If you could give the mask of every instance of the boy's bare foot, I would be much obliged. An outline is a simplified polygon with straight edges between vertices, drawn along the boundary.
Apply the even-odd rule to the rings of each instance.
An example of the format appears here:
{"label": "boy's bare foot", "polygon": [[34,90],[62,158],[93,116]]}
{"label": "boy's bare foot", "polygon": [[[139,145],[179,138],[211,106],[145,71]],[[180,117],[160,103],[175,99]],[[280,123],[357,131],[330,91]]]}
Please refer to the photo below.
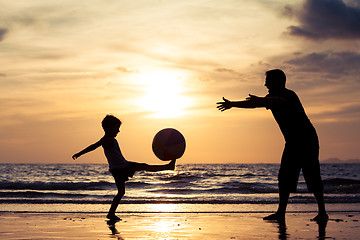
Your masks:
{"label": "boy's bare foot", "polygon": [[110,221],[114,221],[117,222],[122,220],[114,214],[115,215],[109,214],[106,216]]}
{"label": "boy's bare foot", "polygon": [[270,215],[263,218],[263,220],[274,220],[281,221],[285,221],[285,214],[281,214],[277,212],[275,213]]}
{"label": "boy's bare foot", "polygon": [[319,222],[323,221],[327,221],[329,218],[327,214],[325,213],[321,214],[319,214],[315,217],[312,219],[310,220]]}
{"label": "boy's bare foot", "polygon": [[171,161],[168,165],[169,166],[169,170],[174,170],[175,168],[176,159],[172,160]]}

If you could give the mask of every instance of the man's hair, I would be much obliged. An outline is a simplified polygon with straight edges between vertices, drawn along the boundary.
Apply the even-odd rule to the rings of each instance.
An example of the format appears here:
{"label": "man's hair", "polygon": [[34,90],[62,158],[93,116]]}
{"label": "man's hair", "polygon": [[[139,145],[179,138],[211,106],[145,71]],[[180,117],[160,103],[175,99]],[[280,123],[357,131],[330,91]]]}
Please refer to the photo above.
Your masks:
{"label": "man's hair", "polygon": [[120,127],[122,123],[119,119],[112,115],[106,115],[106,116],[102,121],[102,126],[104,130],[105,131],[111,128],[116,127]]}
{"label": "man's hair", "polygon": [[282,70],[278,69],[274,69],[266,72],[265,74],[268,79],[274,83],[279,84],[277,85],[285,87],[286,80],[286,76],[284,72]]}

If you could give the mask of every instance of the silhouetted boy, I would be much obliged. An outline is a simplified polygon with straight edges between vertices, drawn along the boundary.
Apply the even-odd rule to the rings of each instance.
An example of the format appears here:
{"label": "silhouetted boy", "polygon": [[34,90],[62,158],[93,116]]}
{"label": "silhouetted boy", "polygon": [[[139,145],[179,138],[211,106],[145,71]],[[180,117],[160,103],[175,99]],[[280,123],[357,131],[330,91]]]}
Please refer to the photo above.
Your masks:
{"label": "silhouetted boy", "polygon": [[285,87],[286,77],[283,71],[279,69],[267,71],[265,85],[268,89],[269,94],[264,97],[255,96],[250,94],[248,98],[244,101],[230,101],[224,98],[224,102],[218,102],[218,109],[224,111],[233,107],[242,108],[253,108],[264,107],[271,110],[273,115],[281,130],[286,142],[281,161],[281,164],[278,176],[279,194],[279,204],[277,212],[264,218],[264,220],[284,220],[289,194],[297,191],[296,190],[300,170],[302,170],[309,192],[313,192],[318,205],[318,215],[312,220],[326,220],[328,217],[325,208],[323,193],[323,186],[320,174],[319,153],[319,146],[318,137],[314,127],[308,118],[296,93],[290,90]]}
{"label": "silhouetted boy", "polygon": [[121,199],[125,193],[125,182],[130,179],[128,178],[133,176],[136,171],[146,170],[147,171],[154,172],[166,170],[174,170],[175,166],[175,160],[173,160],[169,163],[165,165],[150,165],[143,163],[138,163],[127,161],[123,156],[120,149],[117,141],[115,138],[120,131],[119,130],[122,123],[119,119],[111,115],[107,115],[102,122],[102,126],[106,134],[97,142],[89,146],[83,150],[78,153],[74,154],[72,157],[74,160],[84,154],[94,150],[101,146],[102,146],[109,165],[109,169],[113,176],[118,190],[118,192],[115,196],[109,211],[106,217],[111,221],[118,221],[121,219],[115,215],[116,210]]}

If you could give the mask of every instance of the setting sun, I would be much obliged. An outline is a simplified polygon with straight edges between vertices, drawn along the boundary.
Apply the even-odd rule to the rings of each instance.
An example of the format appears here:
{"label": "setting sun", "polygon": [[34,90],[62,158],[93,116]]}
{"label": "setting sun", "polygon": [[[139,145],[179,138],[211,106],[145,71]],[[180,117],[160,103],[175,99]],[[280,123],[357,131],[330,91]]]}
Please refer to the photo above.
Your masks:
{"label": "setting sun", "polygon": [[184,115],[186,112],[186,108],[189,104],[189,98],[185,96],[185,91],[184,80],[182,76],[178,73],[169,71],[155,71],[141,74],[137,77],[137,82],[143,87],[144,95],[140,100],[139,105],[146,111],[151,112],[151,117],[158,118],[169,118]]}

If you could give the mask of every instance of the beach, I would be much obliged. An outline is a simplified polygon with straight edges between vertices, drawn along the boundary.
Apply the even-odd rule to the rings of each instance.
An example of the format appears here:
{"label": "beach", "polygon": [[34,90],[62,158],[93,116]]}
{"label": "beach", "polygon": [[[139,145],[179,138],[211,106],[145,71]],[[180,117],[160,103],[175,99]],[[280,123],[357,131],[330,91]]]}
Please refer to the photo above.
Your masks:
{"label": "beach", "polygon": [[288,213],[285,225],[274,222],[261,220],[268,213],[129,213],[121,214],[122,220],[114,225],[108,225],[102,213],[22,213],[2,212],[0,220],[0,239],[6,239],[10,240],[21,239],[125,239],[224,239],[348,239],[358,239],[360,227],[360,212],[331,212],[329,222],[321,224],[309,220],[317,213],[312,212],[306,213]]}
{"label": "beach", "polygon": [[301,175],[299,181],[298,192],[290,196],[285,225],[274,222],[268,222],[261,219],[277,209],[278,197],[277,175],[279,164],[212,164],[178,165],[175,170],[156,173],[139,172],[126,185],[126,194],[122,200],[117,212],[123,220],[113,225],[108,226],[105,217],[116,191],[115,185],[106,164],[1,164],[0,172],[0,239],[137,239],[254,239],[358,239],[360,214],[360,164],[328,164],[322,165],[326,207],[330,217],[326,226],[309,220],[316,215],[317,207],[313,195],[307,192],[306,185]]}

